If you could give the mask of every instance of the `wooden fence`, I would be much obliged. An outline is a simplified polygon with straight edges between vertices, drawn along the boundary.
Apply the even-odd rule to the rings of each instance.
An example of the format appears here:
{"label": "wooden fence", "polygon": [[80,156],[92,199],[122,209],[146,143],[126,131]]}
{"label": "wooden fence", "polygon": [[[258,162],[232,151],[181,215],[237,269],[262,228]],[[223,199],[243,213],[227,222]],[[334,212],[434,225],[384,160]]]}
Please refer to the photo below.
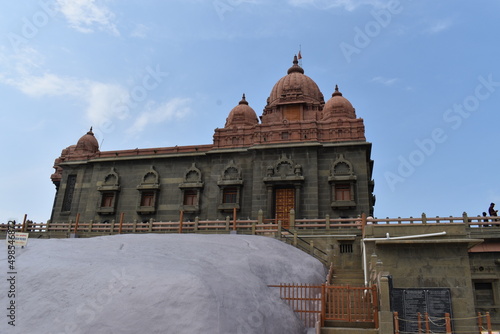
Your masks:
{"label": "wooden fence", "polygon": [[[75,221],[38,223],[26,220],[21,224],[16,223],[12,228],[19,232],[46,233],[103,234],[142,233],[222,233],[228,233],[232,230],[245,234],[257,234],[264,235],[272,233],[283,232],[283,238],[293,237],[293,233],[301,231],[319,230],[323,228],[332,229],[361,228],[361,219],[344,219],[295,219],[289,231],[282,229],[281,222],[274,219],[263,219],[231,220],[229,216],[224,220],[202,220],[197,218],[193,221],[157,222],[151,219],[147,221],[143,222],[134,221],[130,222],[125,222],[122,214],[118,222],[114,220],[104,222],[102,221],[93,221],[81,222],[78,214]],[[7,224],[0,224],[0,232],[7,232]]]}
{"label": "wooden fence", "polygon": [[[19,231],[30,232],[69,232],[106,233],[110,234],[123,233],[176,233],[206,231],[228,231],[233,230],[244,231],[254,234],[262,234],[270,232],[277,232],[280,224],[276,219],[263,219],[260,212],[258,218],[245,220],[228,217],[224,220],[203,220],[197,217],[194,221],[157,222],[151,219],[145,222],[132,221],[126,222],[122,213],[118,221],[93,221],[81,222],[77,213],[75,220],[70,220],[66,222],[55,222],[37,223],[27,220],[25,216],[22,224],[16,223],[14,228]],[[482,216],[469,217],[465,212],[461,217],[427,217],[424,213],[419,217],[399,218],[379,218],[367,217],[364,213],[361,217],[353,218],[331,218],[327,214],[325,218],[305,219],[296,219],[293,208],[290,214],[289,230],[325,230],[347,228],[355,228],[360,229],[367,224],[381,225],[386,224],[396,225],[419,224],[466,224],[471,227],[495,226],[500,227],[500,217]],[[0,224],[0,232],[6,232],[8,224]]]}
{"label": "wooden fence", "polygon": [[[145,222],[117,222],[113,221],[109,222],[96,222],[92,221],[86,222],[72,221],[60,223],[35,223],[29,221],[23,224],[15,224],[10,227],[20,232],[45,233],[76,233],[116,234],[135,233],[181,233],[212,232],[228,232],[233,229],[232,223],[228,220],[196,220],[192,222],[156,222],[152,220]],[[273,224],[265,223],[258,224],[256,220],[237,220],[236,229],[241,232],[246,232],[249,234],[263,234],[278,231],[278,224]],[[8,229],[7,224],[0,224],[0,232],[4,232]]]}
{"label": "wooden fence", "polygon": [[315,327],[316,322],[319,320],[322,313],[322,304],[324,304],[324,285],[294,284],[280,284],[278,285],[268,285],[271,287],[279,288],[280,298],[287,302],[288,305],[292,308],[299,318],[303,321],[305,326],[309,328]]}
{"label": "wooden fence", "polygon": [[321,261],[323,264],[328,265],[329,263],[328,254],[321,249],[316,247],[313,241],[308,241],[303,238],[299,236],[297,231],[291,231],[280,226],[278,228],[278,237],[286,243],[290,244],[303,251],[311,255]]}
{"label": "wooden fence", "polygon": [[316,253],[316,258],[323,259],[327,256],[312,243],[300,238],[301,233],[315,234],[334,233],[345,231],[361,234],[367,224],[379,225],[406,226],[413,224],[466,224],[469,228],[479,230],[488,227],[500,227],[499,217],[470,217],[465,213],[460,217],[428,217],[424,214],[417,218],[386,218],[382,219],[369,217],[363,215],[357,218],[339,218],[331,219],[328,215],[323,219],[296,219],[294,210],[291,210],[288,230],[283,228],[281,222],[274,219],[263,219],[260,211],[258,219],[232,219],[228,216],[225,220],[204,220],[197,218],[193,221],[185,221],[163,222],[157,222],[152,219],[144,222],[134,221],[125,221],[123,213],[118,221],[92,221],[81,222],[78,213],[74,221],[37,223],[26,219],[26,214],[22,224],[0,224],[0,234],[6,233],[9,227],[16,231],[33,233],[35,237],[69,237],[73,235],[83,237],[114,234],[137,233],[226,233],[233,231],[242,234],[265,235],[277,237],[302,249],[312,254]]}
{"label": "wooden fence", "polygon": [[325,314],[324,318],[327,320],[351,322],[372,322],[377,329],[378,326],[378,305],[377,290],[375,285],[370,287],[337,286],[331,286],[327,285],[325,291],[326,297]]}
{"label": "wooden fence", "polygon": [[397,225],[416,224],[465,224],[471,227],[496,226],[500,227],[500,217],[484,216],[468,216],[465,211],[462,216],[456,217],[452,216],[446,217],[428,217],[425,213],[418,217],[400,218],[402,217],[394,218],[378,218],[366,217],[366,224],[378,224],[376,225],[385,224]]}
{"label": "wooden fence", "polygon": [[280,284],[269,286],[279,288],[281,298],[286,301],[306,326],[310,328],[314,327],[317,321],[321,321],[324,327],[324,321],[358,322],[372,323],[374,328],[378,328],[378,304],[377,289],[375,285],[368,287],[336,286],[325,284],[320,285],[298,284]]}

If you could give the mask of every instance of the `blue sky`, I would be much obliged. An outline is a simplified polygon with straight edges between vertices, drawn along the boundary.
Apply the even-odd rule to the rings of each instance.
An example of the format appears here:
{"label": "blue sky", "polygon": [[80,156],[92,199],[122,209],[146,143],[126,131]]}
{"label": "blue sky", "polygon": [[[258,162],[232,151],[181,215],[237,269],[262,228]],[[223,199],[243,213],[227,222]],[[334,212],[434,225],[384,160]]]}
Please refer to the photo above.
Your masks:
{"label": "blue sky", "polygon": [[429,216],[459,216],[465,211],[474,216],[486,211],[490,202],[500,202],[498,126],[500,119],[500,45],[498,41],[500,2],[377,0],[182,0],[160,1],[41,0],[3,3],[0,17],[0,113],[4,159],[1,164],[0,221],[21,220],[25,213],[34,221],[46,221],[50,216],[55,190],[50,178],[54,161],[67,146],[72,145],[92,126],[103,151],[110,150],[204,144],[211,144],[215,128],[224,126],[226,117],[245,92],[248,103],[260,116],[273,86],[286,72],[300,47],[304,72],[316,82],[326,98],[330,98],[336,84],[364,120],[367,140],[373,143],[376,217],[418,216],[424,212]]}

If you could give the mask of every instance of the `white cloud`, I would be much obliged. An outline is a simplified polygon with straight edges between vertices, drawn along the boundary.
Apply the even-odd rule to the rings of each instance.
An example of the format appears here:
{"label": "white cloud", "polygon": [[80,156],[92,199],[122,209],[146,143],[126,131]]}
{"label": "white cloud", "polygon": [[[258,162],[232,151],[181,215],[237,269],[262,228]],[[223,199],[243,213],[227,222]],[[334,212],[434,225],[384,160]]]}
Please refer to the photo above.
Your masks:
{"label": "white cloud", "polygon": [[352,11],[363,5],[367,5],[375,7],[384,7],[384,2],[377,0],[288,0],[289,4],[293,6],[305,7],[310,6],[320,9],[343,8],[348,11]]}
{"label": "white cloud", "polygon": [[37,76],[31,76],[29,75],[14,79],[10,78],[6,79],[6,83],[17,88],[27,95],[34,97],[49,96],[62,96],[66,95],[75,96],[81,95],[84,91],[84,88],[81,82],[72,78],[63,77],[48,73],[44,73],[43,75]]}
{"label": "white cloud", "polygon": [[117,36],[120,35],[118,30],[113,22],[115,15],[104,4],[97,4],[95,0],[56,0],[59,7],[59,11],[66,17],[71,27],[81,32],[86,33],[94,32],[94,29],[97,27],[101,30],[107,31],[112,34]]}
{"label": "white cloud", "polygon": [[151,102],[146,106],[146,110],[139,115],[132,126],[128,130],[129,133],[134,134],[141,132],[151,123],[159,123],[170,120],[182,118],[191,113],[190,104],[191,100],[187,98],[174,98],[169,101],[163,103],[157,106],[155,103]]}
{"label": "white cloud", "polygon": [[393,84],[398,81],[398,78],[386,78],[382,76],[378,76],[371,79],[371,82],[379,83],[384,85],[389,86]]}
{"label": "white cloud", "polygon": [[129,109],[122,107],[128,105],[129,95],[126,89],[122,86],[115,84],[107,84],[99,82],[89,82],[87,89],[88,93],[86,97],[87,104],[86,115],[92,123],[90,124],[99,125],[104,124],[113,120],[114,119],[125,120],[129,115]]}
{"label": "white cloud", "polygon": [[150,30],[149,27],[143,24],[137,24],[134,29],[129,36],[139,38],[144,38],[147,36],[147,32]]}
{"label": "white cloud", "polygon": [[58,76],[43,69],[44,58],[37,50],[26,46],[21,48],[14,54],[10,54],[4,53],[6,48],[0,49],[0,58],[1,62],[0,69],[0,82],[16,88],[25,94],[32,97],[51,96],[61,96],[66,95],[77,96],[84,93],[82,84],[73,78]]}
{"label": "white cloud", "polygon": [[[14,54],[5,53],[6,48],[0,46],[0,83],[13,87],[30,97],[38,98],[49,97],[69,97],[84,104],[85,115],[93,126],[109,128],[114,121],[122,121],[129,118],[132,109],[137,109],[139,101],[133,101],[133,91],[124,86],[116,83],[108,83],[82,78],[67,76],[62,76],[52,72],[44,67],[43,58],[35,49],[26,47]],[[152,100],[143,100],[144,110],[135,120],[129,132],[138,133],[144,130],[148,125],[169,120],[181,118],[190,113],[190,99],[182,98],[174,98],[161,104]],[[155,75],[166,75],[156,67]]]}
{"label": "white cloud", "polygon": [[130,110],[122,107],[128,105],[129,97],[128,92],[124,87],[117,84],[104,83],[90,80],[59,76],[52,73],[45,73],[41,75],[29,75],[7,78],[0,78],[1,81],[20,90],[25,94],[32,97],[57,96],[68,96],[84,102],[87,106],[85,110],[86,117],[90,120],[91,124],[98,125],[116,119],[123,120],[127,118]]}
{"label": "white cloud", "polygon": [[433,23],[430,27],[425,30],[427,33],[434,34],[439,33],[450,28],[451,27],[453,22],[452,21],[451,19],[443,19]]}
{"label": "white cloud", "polygon": [[35,49],[31,47],[27,46],[22,47],[17,49],[17,52],[13,53],[9,53],[5,47],[0,50],[0,58],[1,62],[0,66],[0,70],[5,73],[10,73],[17,72],[20,74],[24,74],[31,73],[35,71],[39,71],[42,67],[44,62],[44,56]]}
{"label": "white cloud", "polygon": [[104,83],[91,80],[59,75],[51,72],[44,68],[43,57],[36,49],[25,47],[14,54],[5,54],[5,48],[0,48],[0,82],[17,89],[28,96],[37,98],[48,97],[70,97],[83,102],[87,106],[85,111],[87,117],[92,123],[97,125],[112,119],[125,119],[128,115],[128,109],[120,107],[129,103],[129,93],[123,86],[116,84]]}

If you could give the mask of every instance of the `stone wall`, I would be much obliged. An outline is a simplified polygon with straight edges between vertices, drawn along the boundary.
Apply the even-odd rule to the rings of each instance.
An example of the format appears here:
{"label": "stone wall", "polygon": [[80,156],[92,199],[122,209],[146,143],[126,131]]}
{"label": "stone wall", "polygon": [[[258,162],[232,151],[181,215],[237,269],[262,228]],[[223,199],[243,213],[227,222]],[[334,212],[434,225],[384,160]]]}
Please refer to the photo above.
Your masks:
{"label": "stone wall", "polygon": [[[184,220],[193,220],[197,216],[201,219],[222,219],[233,214],[232,210],[221,211],[220,206],[222,201],[219,182],[224,171],[230,163],[239,169],[241,176],[240,200],[237,212],[238,217],[256,219],[259,210],[263,210],[266,218],[274,218],[273,189],[278,187],[297,186],[298,206],[295,210],[298,218],[317,218],[328,214],[332,217],[355,217],[373,210],[371,186],[371,162],[369,158],[371,143],[361,143],[342,145],[324,145],[307,143],[291,145],[272,145],[243,149],[219,150],[151,156],[94,158],[89,160],[60,163],[63,169],[61,184],[56,196],[52,219],[53,223],[74,220],[78,212],[82,220],[107,221],[118,220],[120,214],[124,213],[127,220],[138,220],[173,221],[178,220],[183,199],[180,184],[185,181],[186,172],[194,166],[201,174],[200,187],[199,208],[192,212],[184,210]],[[341,155],[352,164],[356,179],[354,192],[356,205],[345,208],[331,207],[332,194],[330,178],[332,163]],[[158,176],[156,194],[156,206],[154,212],[137,212],[141,193],[138,188],[147,173],[153,169]],[[111,173],[115,173],[119,179],[115,209],[111,212],[98,212],[101,199],[101,187],[105,185],[105,178]],[[282,181],[279,175],[274,175],[271,182],[264,182],[270,166],[276,166],[284,157],[299,167],[300,175],[285,176]],[[70,211],[62,212],[68,175],[76,175],[76,182]]]}

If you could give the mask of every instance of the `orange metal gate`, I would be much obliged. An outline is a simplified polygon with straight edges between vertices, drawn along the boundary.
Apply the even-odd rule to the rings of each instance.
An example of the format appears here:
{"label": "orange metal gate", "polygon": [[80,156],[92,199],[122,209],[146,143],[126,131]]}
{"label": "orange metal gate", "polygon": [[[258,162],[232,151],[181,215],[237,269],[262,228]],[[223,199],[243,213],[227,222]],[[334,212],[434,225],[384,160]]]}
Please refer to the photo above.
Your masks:
{"label": "orange metal gate", "polygon": [[270,287],[280,287],[280,297],[287,302],[297,315],[304,323],[306,327],[310,328],[314,327],[316,322],[320,320],[322,300],[323,295],[322,291],[324,287],[321,285],[297,284],[282,284],[278,285],[270,285]]}
{"label": "orange metal gate", "polygon": [[369,322],[373,323],[375,328],[378,328],[378,302],[376,286],[368,287],[334,286],[324,284],[320,285],[296,284],[282,284],[278,285],[269,285],[272,287],[280,287],[280,297],[290,305],[304,323],[306,327],[314,327],[315,322],[319,320],[323,322],[326,320],[350,322]]}
{"label": "orange metal gate", "polygon": [[333,286],[326,286],[325,291],[325,320],[333,320],[351,322],[373,322],[377,325],[378,315],[378,302],[376,286],[370,287]]}

